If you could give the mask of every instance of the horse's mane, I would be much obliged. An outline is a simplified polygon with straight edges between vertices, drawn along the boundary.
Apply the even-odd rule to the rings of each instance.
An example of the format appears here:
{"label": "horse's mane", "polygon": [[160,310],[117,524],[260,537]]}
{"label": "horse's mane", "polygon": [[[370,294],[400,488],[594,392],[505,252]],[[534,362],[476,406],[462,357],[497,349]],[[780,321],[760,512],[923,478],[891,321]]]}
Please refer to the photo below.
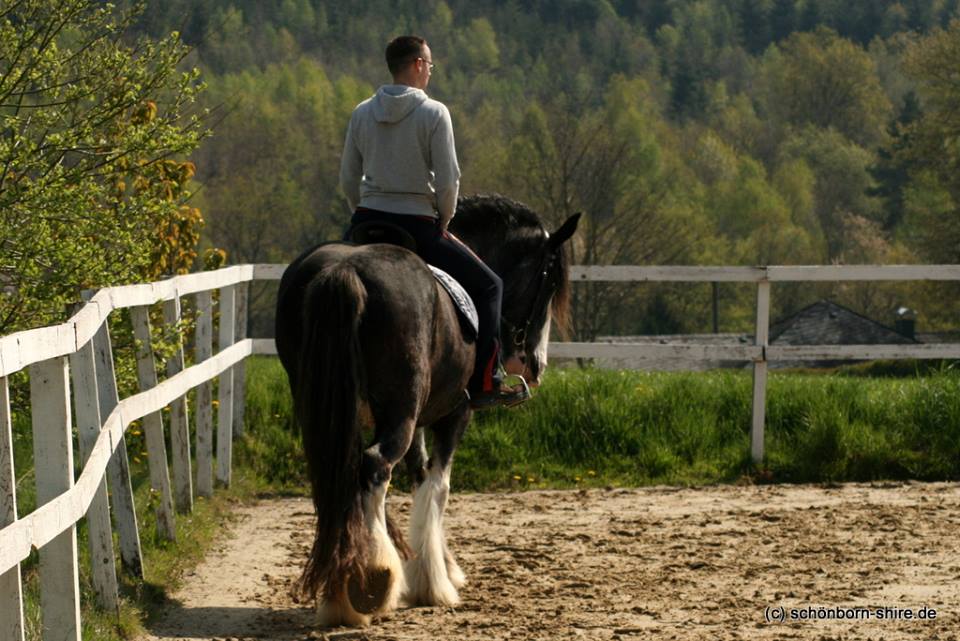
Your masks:
{"label": "horse's mane", "polygon": [[491,227],[504,236],[510,231],[539,231],[544,229],[539,216],[532,210],[523,204],[498,194],[479,194],[459,198],[456,213],[459,227],[465,230],[482,229],[489,234]]}
{"label": "horse's mane", "polygon": [[[459,198],[455,218],[458,233],[468,237],[492,236],[500,241],[504,241],[509,237],[541,242],[546,236],[547,232],[538,214],[525,205],[499,194],[479,194]],[[554,273],[559,283],[551,304],[553,321],[563,334],[569,331],[570,318],[569,251],[565,242],[558,253],[558,259],[554,266]]]}

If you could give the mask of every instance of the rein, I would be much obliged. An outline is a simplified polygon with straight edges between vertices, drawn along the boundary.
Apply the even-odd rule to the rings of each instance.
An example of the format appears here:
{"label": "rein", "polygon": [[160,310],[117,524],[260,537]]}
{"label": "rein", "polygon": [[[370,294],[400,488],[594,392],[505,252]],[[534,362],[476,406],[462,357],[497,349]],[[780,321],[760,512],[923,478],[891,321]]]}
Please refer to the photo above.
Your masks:
{"label": "rein", "polygon": [[516,325],[509,321],[505,316],[501,316],[501,323],[514,330],[515,330],[514,343],[517,347],[523,347],[526,342],[526,337],[534,316],[541,307],[546,304],[546,298],[549,293],[549,289],[548,285],[550,272],[557,259],[556,252],[550,251],[547,256],[541,264],[542,267],[536,296],[534,302],[526,319],[522,324]]}

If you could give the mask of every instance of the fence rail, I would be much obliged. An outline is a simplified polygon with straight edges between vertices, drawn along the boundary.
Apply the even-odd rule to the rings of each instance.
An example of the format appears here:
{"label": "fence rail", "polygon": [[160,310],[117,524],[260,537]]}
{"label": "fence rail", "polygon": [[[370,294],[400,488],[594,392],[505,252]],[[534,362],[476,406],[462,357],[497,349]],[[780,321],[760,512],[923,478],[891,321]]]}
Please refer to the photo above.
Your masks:
{"label": "fence rail", "polygon": [[[161,537],[174,539],[176,512],[190,512],[194,495],[209,496],[216,482],[230,484],[233,437],[243,429],[243,360],[253,354],[277,354],[273,339],[246,339],[246,287],[250,282],[279,280],[285,265],[244,265],[152,283],[110,288],[97,292],[64,324],[16,333],[0,339],[0,639],[16,641],[24,639],[22,590],[19,564],[39,548],[43,639],[80,641],[76,522],[87,517],[94,570],[91,577],[100,607],[118,608],[111,514],[116,524],[122,567],[134,576],[142,576],[143,566],[123,435],[133,421],[142,419],[147,444],[151,486],[159,493],[158,528]],[[762,460],[767,363],[776,360],[960,358],[960,345],[848,345],[769,346],[768,339],[772,282],[821,281],[853,281],[960,280],[960,265],[910,266],[685,267],[577,266],[570,269],[573,282],[751,282],[757,285],[755,342],[751,345],[633,344],[621,343],[550,343],[553,356],[583,358],[671,359],[690,362],[728,360],[753,362],[754,380],[751,450],[755,459]],[[38,508],[18,518],[8,375],[29,368]],[[163,324],[174,327],[180,319],[180,300],[196,295],[195,364],[187,368],[182,347],[167,363],[166,380],[158,381],[151,340],[149,306],[163,302]],[[107,319],[112,312],[129,307],[134,336],[138,339],[137,364],[140,393],[119,400]],[[76,421],[82,472],[74,479],[72,428]],[[161,410],[170,406],[171,478]],[[215,453],[211,380],[219,377],[219,390]],[[214,333],[213,292],[219,290],[219,322]],[[196,406],[190,412],[185,398],[191,389],[197,389]],[[189,441],[191,414],[195,425],[195,450]],[[216,354],[212,337],[218,337]]]}

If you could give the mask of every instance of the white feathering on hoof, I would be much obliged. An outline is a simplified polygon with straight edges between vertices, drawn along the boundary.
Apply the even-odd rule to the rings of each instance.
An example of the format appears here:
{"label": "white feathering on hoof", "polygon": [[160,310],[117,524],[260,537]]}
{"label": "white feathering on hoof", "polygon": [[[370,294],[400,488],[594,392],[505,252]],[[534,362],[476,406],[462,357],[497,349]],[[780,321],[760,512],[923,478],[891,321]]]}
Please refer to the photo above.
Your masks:
{"label": "white feathering on hoof", "polygon": [[344,587],[334,601],[322,601],[318,600],[316,605],[317,619],[320,626],[327,627],[346,626],[365,627],[370,625],[371,617],[356,612],[350,604]]}
{"label": "white feathering on hoof", "polygon": [[358,612],[351,603],[349,577],[344,581],[344,585],[333,601],[317,601],[317,615],[319,624],[328,627],[341,625],[348,626],[365,627],[371,624],[371,615],[385,614],[398,608],[401,597],[407,590],[403,564],[396,548],[388,534],[385,512],[385,501],[388,483],[384,483],[374,489],[363,497],[365,523],[370,537],[369,546],[369,556],[365,561],[365,566],[369,575],[373,576],[380,572],[387,575],[387,585],[384,593],[377,594],[374,602],[378,603],[373,610],[368,613]]}
{"label": "white feathering on hoof", "polygon": [[455,589],[460,590],[466,583],[466,577],[464,573],[448,548],[444,536],[444,556],[448,577]]}
{"label": "white feathering on hoof", "polygon": [[405,565],[408,588],[406,601],[413,605],[435,605],[456,606],[460,601],[455,582],[462,586],[465,581],[463,573],[447,549],[442,519],[449,491],[449,470],[438,471],[431,469],[426,479],[416,491],[410,523],[410,538],[414,556]]}

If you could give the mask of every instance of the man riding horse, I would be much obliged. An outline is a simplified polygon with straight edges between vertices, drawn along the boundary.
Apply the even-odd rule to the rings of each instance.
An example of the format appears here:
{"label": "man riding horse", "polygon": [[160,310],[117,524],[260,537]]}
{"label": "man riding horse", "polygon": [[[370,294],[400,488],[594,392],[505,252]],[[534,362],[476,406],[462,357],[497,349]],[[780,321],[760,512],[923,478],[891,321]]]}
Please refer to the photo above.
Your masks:
{"label": "man riding horse", "polygon": [[400,36],[391,41],[386,48],[386,60],[394,84],[380,86],[375,95],[359,104],[351,115],[342,156],[340,179],[342,189],[354,214],[346,240],[358,225],[380,222],[399,227],[414,237],[417,252],[426,262],[447,272],[465,288],[476,306],[479,323],[474,371],[468,386],[471,408],[480,409],[501,405],[515,405],[528,399],[530,394],[523,384],[512,388],[504,386],[499,340],[503,285],[502,279],[468,248],[447,230],[456,208],[460,175],[450,114],[445,105],[427,97],[425,92],[434,66],[431,49],[424,39],[416,36]]}
{"label": "man riding horse", "polygon": [[[526,384],[504,389],[501,360],[537,385],[546,366],[551,322],[563,326],[569,311],[569,253],[566,245],[578,227],[579,213],[570,217],[550,233],[535,212],[519,203],[498,195],[457,198],[459,177],[449,112],[424,94],[432,64],[430,48],[421,38],[401,37],[389,43],[386,56],[395,81],[355,109],[346,138],[341,178],[345,193],[356,210],[348,240],[392,239],[399,242],[322,243],[303,252],[285,270],[277,294],[276,347],[289,380],[317,517],[314,541],[299,584],[304,596],[317,599],[320,619],[325,624],[363,625],[403,604],[454,606],[465,578],[446,542],[442,519],[449,494],[453,458],[475,409],[515,404],[530,396]],[[402,461],[409,473],[415,490],[407,537],[395,526],[387,510],[386,496],[395,467]],[[465,286],[476,303],[477,314],[463,313],[466,301],[426,263],[441,267]],[[446,230],[456,210],[456,238]],[[433,434],[429,456],[424,431]]]}

